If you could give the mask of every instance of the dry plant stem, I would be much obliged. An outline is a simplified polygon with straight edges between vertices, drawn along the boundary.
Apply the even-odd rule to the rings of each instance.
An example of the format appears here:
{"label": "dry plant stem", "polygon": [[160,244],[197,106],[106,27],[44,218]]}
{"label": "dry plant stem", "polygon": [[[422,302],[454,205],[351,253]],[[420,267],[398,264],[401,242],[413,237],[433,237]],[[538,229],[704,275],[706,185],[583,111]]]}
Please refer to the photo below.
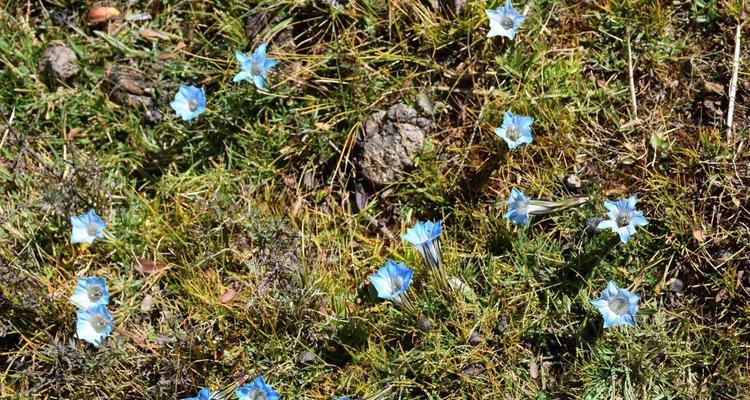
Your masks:
{"label": "dry plant stem", "polygon": [[727,123],[727,139],[729,142],[732,138],[732,131],[735,107],[739,66],[740,58],[741,36],[741,23],[738,23],[736,28],[735,39],[735,45],[731,78],[729,90],[729,101],[726,125]]}
{"label": "dry plant stem", "polygon": [[633,122],[638,119],[637,103],[635,86],[633,68],[634,70],[632,53],[631,46],[631,36],[629,31],[627,35],[628,66],[629,82],[631,98],[632,118]]}

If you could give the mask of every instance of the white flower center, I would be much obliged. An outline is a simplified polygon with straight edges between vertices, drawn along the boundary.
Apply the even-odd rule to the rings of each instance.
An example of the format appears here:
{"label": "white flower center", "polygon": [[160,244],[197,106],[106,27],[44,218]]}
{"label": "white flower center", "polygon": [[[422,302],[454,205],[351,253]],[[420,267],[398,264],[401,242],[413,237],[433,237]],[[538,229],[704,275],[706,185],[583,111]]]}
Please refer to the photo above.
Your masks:
{"label": "white flower center", "polygon": [[107,321],[101,316],[96,314],[95,313],[90,322],[93,329],[98,333],[102,333],[106,327],[107,325]]}
{"label": "white flower center", "polygon": [[263,69],[264,63],[262,60],[253,60],[253,61],[250,66],[250,73],[255,76],[262,76],[264,68]]}
{"label": "white flower center", "polygon": [[95,222],[91,222],[87,225],[86,230],[88,235],[91,236],[96,236],[97,232],[99,228],[98,224],[94,223]]}
{"label": "white flower center", "polygon": [[517,211],[522,214],[526,214],[528,213],[528,209],[529,203],[526,199],[520,199],[516,201],[516,203]]}
{"label": "white flower center", "polygon": [[619,316],[627,313],[627,308],[628,304],[627,299],[619,296],[612,296],[608,301],[608,306],[610,310]]}
{"label": "white flower center", "polygon": [[395,293],[400,290],[403,284],[403,278],[400,276],[394,276],[390,278],[391,294]]}
{"label": "white flower center", "polygon": [[98,302],[98,300],[102,297],[103,293],[101,287],[97,285],[92,285],[87,288],[87,294],[90,301],[94,303]]}
{"label": "white flower center", "polygon": [[631,211],[625,211],[623,212],[619,212],[616,217],[615,221],[619,228],[620,227],[621,227],[629,225],[633,217],[633,215]]}
{"label": "white flower center", "polygon": [[513,28],[514,23],[513,18],[510,18],[512,17],[505,15],[507,16],[503,16],[500,22],[500,24],[504,29],[509,30]]}
{"label": "white flower center", "polygon": [[254,389],[250,394],[249,398],[252,400],[266,400],[266,395],[262,390],[258,389]]}
{"label": "white flower center", "polygon": [[188,106],[190,111],[193,112],[198,108],[198,103],[196,100],[192,99],[188,101]]}
{"label": "white flower center", "polygon": [[506,135],[510,140],[515,141],[521,136],[521,130],[519,126],[514,124],[513,123],[506,131]]}

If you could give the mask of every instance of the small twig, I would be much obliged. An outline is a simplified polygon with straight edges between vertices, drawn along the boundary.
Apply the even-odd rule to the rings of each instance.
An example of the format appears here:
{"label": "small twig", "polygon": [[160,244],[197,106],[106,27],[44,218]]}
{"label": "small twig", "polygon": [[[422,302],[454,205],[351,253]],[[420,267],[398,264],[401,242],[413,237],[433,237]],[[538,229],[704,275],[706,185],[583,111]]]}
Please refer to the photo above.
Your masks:
{"label": "small twig", "polygon": [[633,121],[638,119],[637,104],[635,85],[634,81],[633,64],[631,47],[631,43],[630,32],[628,32],[627,35],[628,68],[631,98],[632,116]]}
{"label": "small twig", "polygon": [[727,116],[727,141],[731,140],[732,136],[733,119],[735,107],[735,101],[737,89],[738,74],[740,57],[741,26],[741,23],[738,23],[736,29],[734,54],[732,70],[732,75],[729,90],[729,102]]}

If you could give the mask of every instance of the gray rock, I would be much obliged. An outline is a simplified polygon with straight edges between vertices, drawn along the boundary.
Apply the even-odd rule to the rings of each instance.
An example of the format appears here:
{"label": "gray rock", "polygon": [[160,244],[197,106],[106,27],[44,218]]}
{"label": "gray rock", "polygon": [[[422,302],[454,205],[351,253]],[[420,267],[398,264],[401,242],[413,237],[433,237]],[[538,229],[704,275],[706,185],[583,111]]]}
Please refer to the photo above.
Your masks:
{"label": "gray rock", "polygon": [[581,189],[582,188],[582,184],[581,180],[577,175],[573,174],[569,174],[564,177],[563,181],[566,188],[572,191],[577,191]]}
{"label": "gray rock", "polygon": [[506,316],[502,316],[500,320],[497,325],[497,329],[498,333],[502,334],[506,332],[509,326]]}
{"label": "gray rock", "polygon": [[420,315],[417,320],[416,325],[417,328],[422,331],[428,331],[432,329],[433,325],[433,324],[432,320],[427,317],[423,315]]}
{"label": "gray rock", "polygon": [[473,346],[477,346],[478,345],[482,342],[483,338],[481,334],[475,331],[473,331],[470,335],[468,341],[469,344]]}
{"label": "gray rock", "polygon": [[53,45],[47,49],[38,62],[38,70],[43,80],[48,87],[52,89],[64,84],[71,84],[80,72],[77,57],[74,51],[68,47],[63,45]]}
{"label": "gray rock", "polygon": [[680,294],[684,291],[685,287],[684,283],[681,279],[677,278],[675,278],[672,282],[669,287],[670,291],[671,291],[676,294]]}
{"label": "gray rock", "polygon": [[423,118],[418,118],[416,110],[408,105],[397,104],[390,107],[388,111],[379,111],[371,115],[365,120],[358,144],[361,151],[359,166],[367,179],[376,184],[387,184],[395,181],[402,177],[407,170],[414,166],[414,159],[418,154],[424,142],[429,121]]}
{"label": "gray rock", "polygon": [[314,362],[316,358],[315,354],[309,351],[302,351],[298,356],[298,360],[300,364],[309,364]]}

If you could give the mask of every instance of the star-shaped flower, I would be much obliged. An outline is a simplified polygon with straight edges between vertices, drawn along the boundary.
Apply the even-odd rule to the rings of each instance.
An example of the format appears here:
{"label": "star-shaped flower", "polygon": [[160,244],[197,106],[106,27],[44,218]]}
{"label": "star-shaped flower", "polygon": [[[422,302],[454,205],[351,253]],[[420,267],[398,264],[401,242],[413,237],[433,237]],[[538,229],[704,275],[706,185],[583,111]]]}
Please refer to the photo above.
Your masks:
{"label": "star-shaped flower", "polygon": [[278,64],[278,61],[267,59],[266,54],[267,45],[265,43],[258,46],[251,56],[248,56],[242,52],[235,52],[235,56],[241,67],[241,71],[233,77],[233,82],[239,82],[243,80],[248,80],[253,82],[257,88],[263,90],[265,87],[265,80],[268,70]]}
{"label": "star-shaped flower", "polygon": [[269,385],[265,382],[262,376],[258,376],[249,384],[235,390],[235,393],[240,400],[276,400],[280,399],[280,395]]}
{"label": "star-shaped flower", "polygon": [[185,122],[193,119],[205,112],[206,99],[203,89],[190,85],[182,85],[170,105],[172,108]]}
{"label": "star-shaped flower", "polygon": [[77,311],[77,324],[76,326],[78,338],[94,345],[98,347],[111,332],[113,328],[113,321],[105,306],[101,305],[97,305],[88,309]]}
{"label": "star-shaped flower", "polygon": [[505,140],[511,150],[515,149],[522,144],[530,144],[533,140],[531,132],[531,124],[535,121],[531,117],[519,115],[515,115],[510,112],[506,112],[503,118],[503,122],[501,126],[494,131],[500,137]]}
{"label": "star-shaped flower", "polygon": [[408,268],[402,263],[397,263],[388,259],[386,266],[382,267],[376,274],[370,276],[370,280],[377,292],[378,297],[387,300],[392,300],[397,302],[401,302],[401,297],[407,290],[412,280],[413,270]]}
{"label": "star-shaped flower", "polygon": [[614,327],[620,325],[627,325],[635,327],[635,318],[638,308],[639,297],[626,289],[618,288],[614,281],[609,281],[606,288],[602,293],[599,299],[591,301],[591,304],[595,306],[601,314],[604,320],[604,328]]}
{"label": "star-shaped flower", "polygon": [[638,196],[634,195],[627,199],[614,202],[605,200],[604,205],[607,209],[609,219],[598,223],[597,230],[610,229],[618,234],[622,243],[627,243],[632,235],[636,234],[636,226],[644,226],[648,224],[648,220],[644,217],[642,213],[636,210],[635,207]]}
{"label": "star-shaped flower", "polygon": [[512,40],[513,40],[518,29],[526,17],[513,8],[510,0],[506,0],[505,5],[502,7],[495,10],[486,10],[486,13],[489,19],[490,28],[487,37],[504,36]]}
{"label": "star-shaped flower", "polygon": [[100,277],[92,277],[88,278],[82,278],[78,280],[77,285],[70,299],[73,304],[82,309],[86,310],[100,305],[105,307],[109,302],[109,295],[106,287],[106,283],[104,279]]}
{"label": "star-shaped flower", "polygon": [[82,243],[92,244],[94,240],[103,236],[103,232],[106,224],[96,213],[92,208],[85,214],[70,218],[72,227],[71,240],[71,244]]}

